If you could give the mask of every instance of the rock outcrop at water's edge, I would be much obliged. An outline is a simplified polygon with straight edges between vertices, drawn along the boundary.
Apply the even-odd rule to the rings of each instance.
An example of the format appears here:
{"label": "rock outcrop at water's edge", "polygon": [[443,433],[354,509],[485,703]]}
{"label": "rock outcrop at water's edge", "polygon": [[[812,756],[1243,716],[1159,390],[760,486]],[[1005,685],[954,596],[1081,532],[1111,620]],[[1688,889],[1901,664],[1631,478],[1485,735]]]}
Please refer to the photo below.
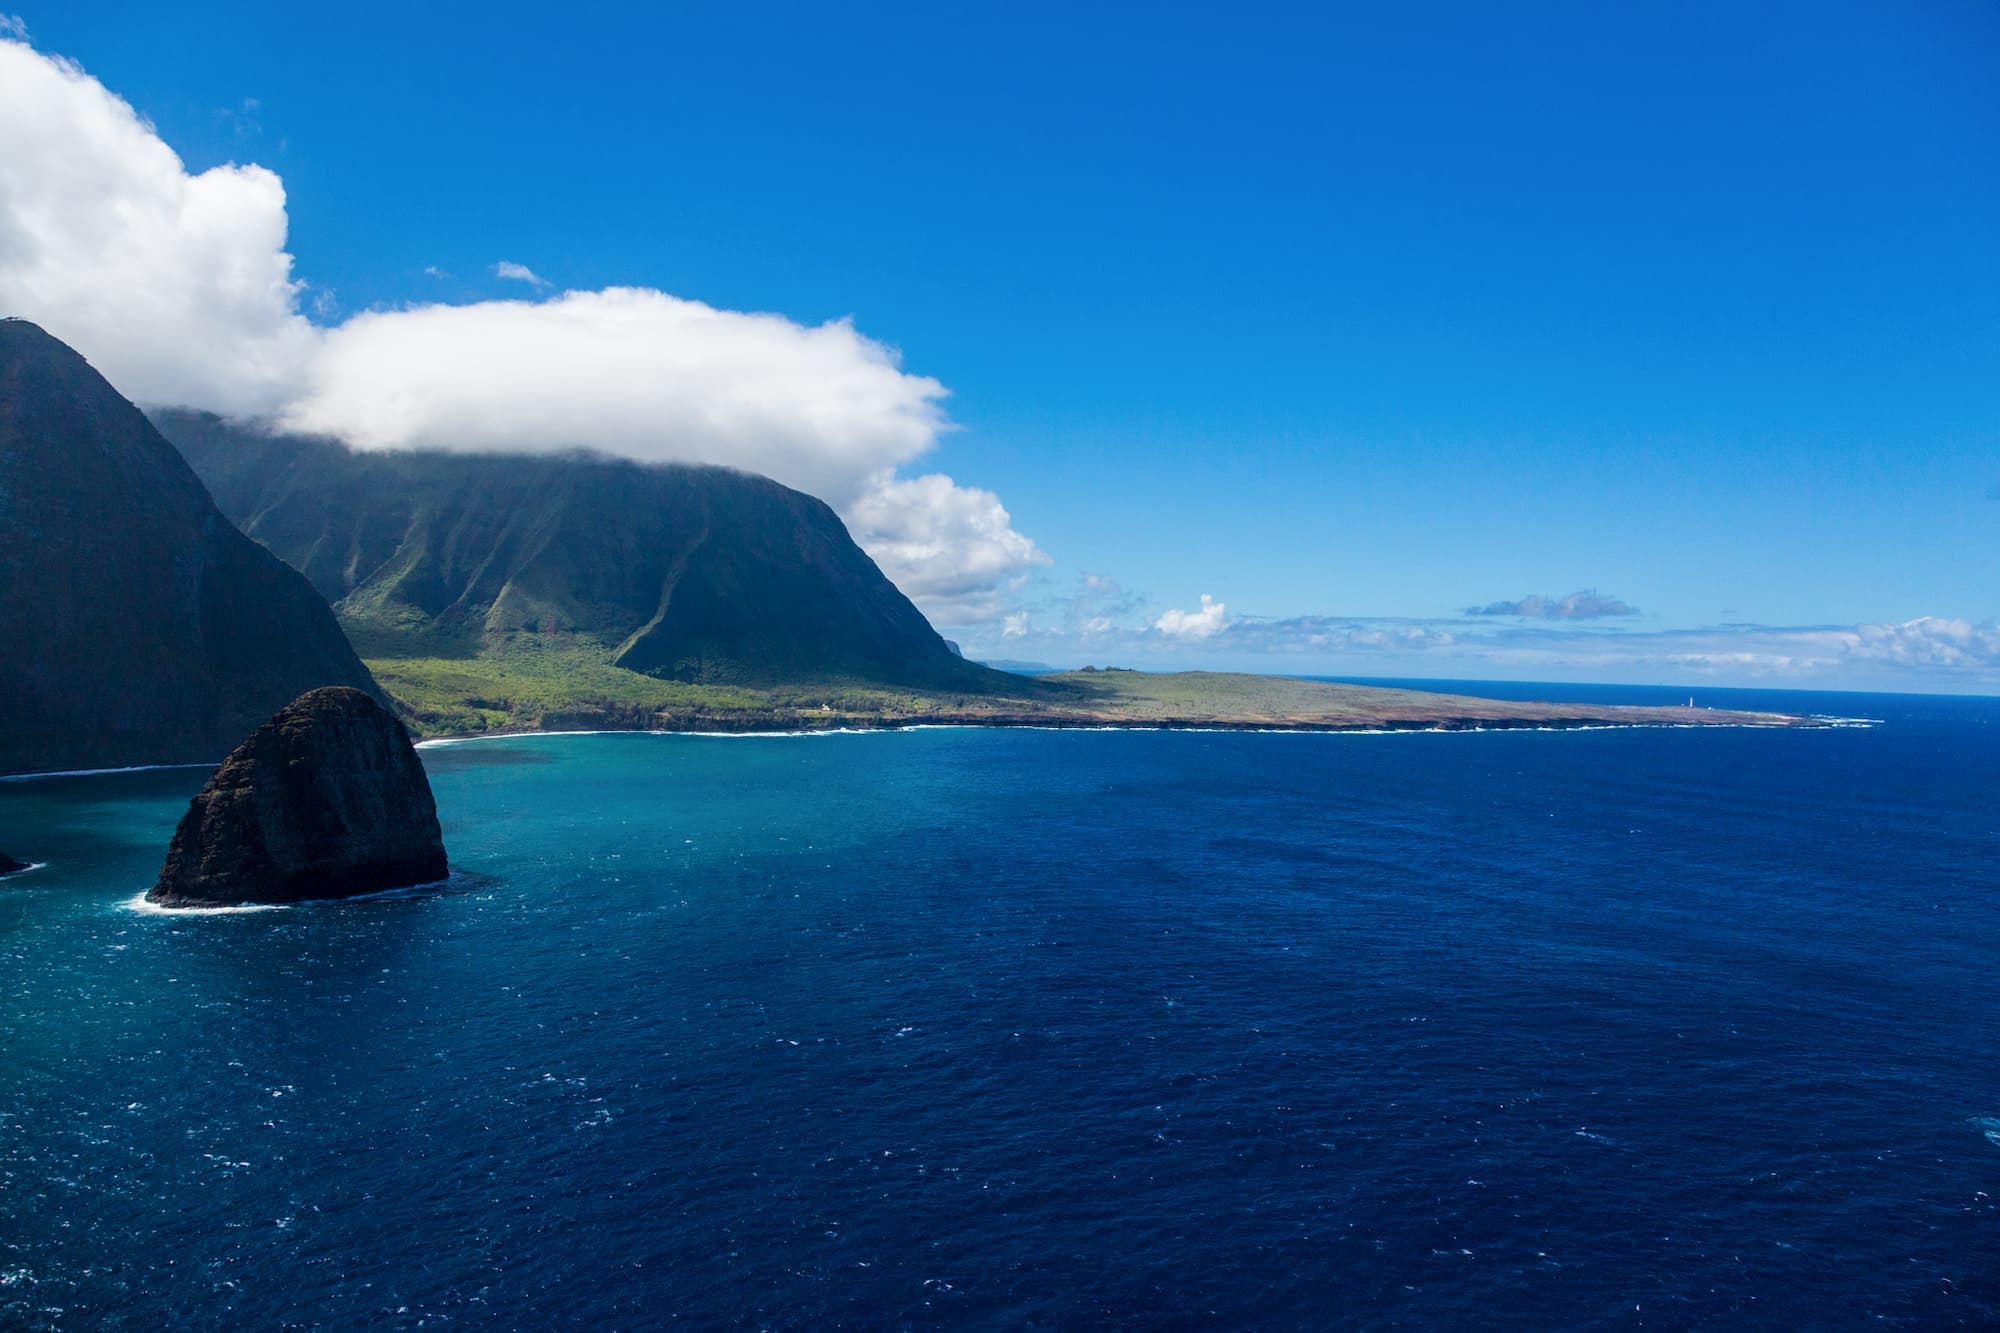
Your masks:
{"label": "rock outcrop at water's edge", "polygon": [[227,758],[192,802],[176,832],[158,883],[145,896],[152,904],[181,907],[287,903],[358,895],[442,880],[448,872],[441,832],[427,778],[404,726],[363,691],[344,686],[310,690],[283,708]]}

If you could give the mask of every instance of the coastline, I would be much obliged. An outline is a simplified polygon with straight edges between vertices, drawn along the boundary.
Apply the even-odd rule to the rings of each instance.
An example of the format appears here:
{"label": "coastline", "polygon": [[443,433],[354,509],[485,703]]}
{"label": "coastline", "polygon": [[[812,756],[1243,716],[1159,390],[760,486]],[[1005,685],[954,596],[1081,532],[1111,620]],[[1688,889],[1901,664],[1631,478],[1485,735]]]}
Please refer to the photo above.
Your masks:
{"label": "coastline", "polygon": [[553,664],[514,651],[462,660],[375,659],[368,662],[415,736],[423,740],[538,731],[663,731],[702,734],[802,733],[946,726],[1283,731],[1582,729],[1628,725],[1821,727],[1830,720],[1786,712],[1697,708],[1691,706],[1497,698],[1462,692],[1229,672],[1146,672],[1104,667],[1018,679],[997,692],[899,688],[847,679],[802,679],[763,685],[667,681],[569,658]]}
{"label": "coastline", "polygon": [[149,889],[143,889],[130,898],[120,900],[121,909],[143,915],[177,917],[254,913],[370,902],[390,902],[416,900],[451,891],[455,887],[474,887],[491,881],[475,873],[454,870],[442,879],[360,894],[304,899],[277,903],[161,904],[148,901]]}
{"label": "coastline", "polygon": [[[739,737],[813,736],[957,728],[1026,730],[1358,735],[1732,728],[1737,729],[1824,730],[1881,725],[1878,719],[1647,705],[1547,704],[1372,687],[1341,686],[1268,677],[1233,677],[1190,672],[1184,677],[1115,673],[1122,689],[1085,700],[1054,701],[1026,708],[912,707],[905,711],[821,711],[803,707],[703,711],[671,709],[652,711],[577,702],[544,711],[525,711],[520,720],[474,730],[427,722],[422,711],[402,700],[401,716],[419,748],[512,737],[617,733]],[[221,759],[0,774],[0,784],[213,767]],[[1217,708],[1186,707],[1186,701],[1131,692],[1200,676],[1202,687],[1223,689]],[[1312,692],[1273,708],[1232,708],[1229,694],[1247,682]]]}
{"label": "coastline", "polygon": [[221,761],[217,760],[117,766],[87,769],[45,770],[0,774],[0,783],[63,778],[90,777],[180,769],[213,768]]}
{"label": "coastline", "polygon": [[1717,710],[1715,720],[1635,719],[1597,716],[1404,718],[1366,720],[1132,719],[1041,717],[972,717],[842,718],[823,725],[787,725],[729,719],[686,719],[669,726],[616,725],[578,728],[524,726],[431,735],[416,742],[417,749],[441,748],[487,740],[614,734],[762,738],[879,734],[924,730],[1010,730],[1295,735],[1457,735],[1511,732],[1743,729],[1776,730],[1827,730],[1877,726],[1880,720],[1783,714],[1728,713]]}

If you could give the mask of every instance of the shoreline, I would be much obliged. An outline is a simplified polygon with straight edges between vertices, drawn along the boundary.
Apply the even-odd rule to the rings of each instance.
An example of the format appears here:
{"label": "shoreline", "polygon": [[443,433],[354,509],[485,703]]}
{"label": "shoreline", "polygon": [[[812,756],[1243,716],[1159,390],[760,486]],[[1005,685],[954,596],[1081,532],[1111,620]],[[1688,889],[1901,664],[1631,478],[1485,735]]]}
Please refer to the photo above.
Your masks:
{"label": "shoreline", "polygon": [[118,766],[86,769],[40,770],[18,773],[0,774],[0,783],[62,778],[89,777],[196,768],[212,768],[221,762],[219,758],[215,760]]}
{"label": "shoreline", "polygon": [[1094,668],[1018,681],[1019,689],[968,693],[833,681],[733,687],[663,683],[625,673],[552,678],[531,660],[517,672],[505,653],[442,673],[426,660],[382,660],[370,664],[398,702],[400,716],[424,742],[532,732],[640,731],[697,734],[810,734],[940,727],[1271,732],[1363,732],[1731,726],[1814,728],[1843,724],[1786,700],[1724,708],[1568,699],[1524,699],[1231,672],[1148,672]]}
{"label": "shoreline", "polygon": [[453,869],[442,879],[359,894],[304,899],[271,903],[206,903],[162,904],[149,901],[150,888],[140,890],[134,897],[118,900],[121,909],[142,915],[172,916],[243,914],[356,903],[414,901],[451,892],[454,888],[465,889],[478,887],[482,881],[489,882],[485,876]]}
{"label": "shoreline", "polygon": [[1542,718],[1496,718],[1386,719],[1362,721],[1312,721],[1061,718],[977,718],[845,719],[823,726],[734,725],[723,719],[711,725],[545,728],[526,726],[430,736],[415,742],[417,749],[440,748],[486,740],[617,734],[725,738],[774,738],[877,734],[925,730],[1019,730],[1115,732],[1180,732],[1213,734],[1398,735],[1637,730],[1817,730],[1864,729],[1881,725],[1880,719],[1741,713],[1732,713],[1716,720],[1627,719],[1571,715]]}
{"label": "shoreline", "polygon": [[[449,732],[412,739],[418,749],[513,738],[613,734],[767,738],[868,734],[950,729],[1243,734],[1377,735],[1636,730],[1700,730],[1704,729],[1811,730],[1864,729],[1882,725],[1881,719],[1697,709],[1706,716],[1684,720],[1652,716],[1636,718],[1563,712],[1544,717],[1483,717],[1460,715],[1435,718],[1386,718],[1362,720],[1172,719],[1002,715],[981,717],[948,715],[829,719],[825,725],[773,723],[762,719],[676,719],[673,726],[540,727],[531,724],[469,732]],[[213,769],[219,760],[0,774],[0,784],[195,769]],[[1638,705],[1604,705],[1604,714],[1620,711],[1686,713],[1685,709],[1655,709]]]}

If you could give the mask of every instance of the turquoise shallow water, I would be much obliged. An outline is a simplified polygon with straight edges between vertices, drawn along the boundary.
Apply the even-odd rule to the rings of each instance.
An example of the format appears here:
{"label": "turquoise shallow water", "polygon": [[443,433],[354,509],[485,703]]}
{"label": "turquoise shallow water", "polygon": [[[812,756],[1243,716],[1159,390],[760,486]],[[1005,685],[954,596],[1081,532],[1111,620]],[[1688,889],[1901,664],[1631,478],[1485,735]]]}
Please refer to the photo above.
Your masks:
{"label": "turquoise shallow water", "polygon": [[49,865],[0,887],[0,1314],[13,1326],[772,1324],[1560,1326],[1928,1326],[2000,1322],[1999,704],[1991,700],[1747,698],[1886,718],[1876,730],[1325,736],[958,731],[792,738],[536,737],[425,750],[458,877],[446,890],[358,903],[191,917],[134,911],[199,770],[0,783],[0,847]]}

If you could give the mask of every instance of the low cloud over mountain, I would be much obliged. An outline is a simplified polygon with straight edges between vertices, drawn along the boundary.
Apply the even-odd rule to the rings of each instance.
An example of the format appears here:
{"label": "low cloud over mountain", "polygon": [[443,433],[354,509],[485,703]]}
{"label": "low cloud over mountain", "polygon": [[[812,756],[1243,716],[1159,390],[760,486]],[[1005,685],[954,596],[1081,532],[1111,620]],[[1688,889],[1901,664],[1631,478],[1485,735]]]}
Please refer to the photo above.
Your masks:
{"label": "low cloud over mountain", "polygon": [[730,311],[641,287],[556,292],[524,262],[499,261],[493,274],[538,294],[535,298],[418,305],[364,312],[333,324],[315,323],[305,312],[321,309],[286,249],[288,218],[284,182],[263,166],[230,164],[193,175],[144,118],[74,63],[35,52],[14,29],[0,29],[0,309],[35,320],[77,349],[135,400],[272,419],[287,429],[328,433],[363,448],[405,447],[536,453],[585,447],[639,460],[719,463],[757,472],[827,499],[888,574],[947,624],[1001,613],[995,591],[1047,559],[989,491],[959,486],[946,475],[901,476],[948,428],[939,381],[902,370],[899,353],[841,320],[808,327],[776,314]]}

